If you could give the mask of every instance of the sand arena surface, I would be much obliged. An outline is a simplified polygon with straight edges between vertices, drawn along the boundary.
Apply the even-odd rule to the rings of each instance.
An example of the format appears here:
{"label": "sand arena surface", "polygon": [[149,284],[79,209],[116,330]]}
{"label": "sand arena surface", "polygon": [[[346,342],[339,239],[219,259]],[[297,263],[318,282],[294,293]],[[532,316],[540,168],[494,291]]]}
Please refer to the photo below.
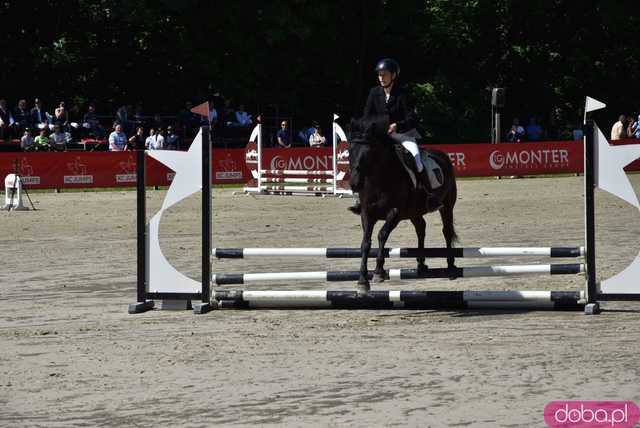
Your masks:
{"label": "sand arena surface", "polygon": [[[434,426],[543,426],[543,408],[549,401],[561,399],[609,399],[640,400],[637,363],[640,352],[640,305],[627,303],[604,304],[610,310],[599,316],[557,312],[392,311],[216,311],[199,317],[190,312],[155,311],[128,316],[127,305],[135,301],[135,191],[116,192],[31,194],[39,211],[0,213],[0,255],[4,263],[0,271],[0,427],[131,426]],[[582,178],[566,177],[513,180],[462,180],[455,215],[462,246],[570,246],[583,245]],[[232,189],[214,191],[214,247],[284,246],[357,247],[361,237],[359,218],[345,211],[351,199],[232,196]],[[602,192],[597,193],[598,277],[608,277],[624,268],[640,249],[640,217],[637,210]],[[169,259],[183,272],[199,278],[200,200],[196,195],[170,210],[161,223],[162,245]],[[583,276],[481,278],[374,284],[378,289],[500,290],[504,289],[573,290],[583,287]],[[214,261],[214,272],[252,272],[357,269],[356,260],[264,259]],[[415,246],[415,234],[407,221],[392,234],[387,246]],[[443,246],[439,215],[429,215],[427,246]],[[458,260],[458,266],[538,262],[527,258]],[[327,288],[325,283],[263,285],[264,289]],[[148,214],[160,207],[165,191],[148,192]],[[415,261],[391,259],[386,267],[414,267]],[[332,289],[349,289],[349,283],[331,283]],[[444,267],[444,259],[429,264]]]}

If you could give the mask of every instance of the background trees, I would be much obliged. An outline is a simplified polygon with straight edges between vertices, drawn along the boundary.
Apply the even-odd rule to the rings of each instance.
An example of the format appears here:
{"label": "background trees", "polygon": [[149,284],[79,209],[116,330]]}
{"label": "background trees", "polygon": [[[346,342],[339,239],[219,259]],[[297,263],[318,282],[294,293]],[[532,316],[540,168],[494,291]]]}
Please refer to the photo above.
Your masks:
{"label": "background trees", "polygon": [[569,124],[578,120],[586,93],[609,102],[607,121],[622,113],[638,113],[640,51],[637,45],[640,16],[633,1],[548,0],[543,2],[496,0],[387,0],[319,1],[305,0],[233,1],[175,0],[71,0],[42,2],[7,1],[0,3],[0,21],[2,25],[3,65],[0,69],[0,97],[10,99],[42,97],[53,103],[59,99],[95,100],[106,104],[143,102],[148,110],[175,112],[187,100],[198,101],[218,93],[244,103],[251,110],[317,118],[337,109],[343,115],[359,114],[368,89],[376,81],[371,69],[377,59],[390,55],[401,62],[404,81],[412,83],[426,135],[440,142],[488,140],[490,87],[503,86],[508,90],[504,119],[536,115],[545,123]]}

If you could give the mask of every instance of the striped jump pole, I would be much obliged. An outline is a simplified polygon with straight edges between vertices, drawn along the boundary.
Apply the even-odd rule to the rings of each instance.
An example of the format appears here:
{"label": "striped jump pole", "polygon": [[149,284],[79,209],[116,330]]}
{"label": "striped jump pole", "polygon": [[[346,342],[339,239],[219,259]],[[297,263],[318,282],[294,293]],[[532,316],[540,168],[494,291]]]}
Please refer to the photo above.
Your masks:
{"label": "striped jump pole", "polygon": [[261,308],[282,309],[448,309],[475,309],[560,310],[584,310],[584,293],[577,291],[464,291],[371,291],[365,294],[354,291],[310,290],[290,291],[219,290],[213,294],[218,308],[238,308],[257,309]]}
{"label": "striped jump pole", "polygon": [[[426,248],[422,249],[414,248],[384,248],[384,254],[386,258],[415,258],[419,257],[434,258],[444,258],[452,256],[458,258],[481,258],[519,256],[530,256],[560,258],[582,257],[586,254],[584,247],[474,247],[470,248]],[[252,257],[310,257],[333,258],[361,258],[361,252],[360,248],[214,248],[211,254],[219,259],[228,258],[234,259]],[[377,257],[380,249],[372,248],[368,255],[372,258]]]}
{"label": "striped jump pole", "polygon": [[260,189],[266,190],[270,192],[293,192],[304,193],[309,192],[313,193],[328,192],[332,192],[332,188],[325,186],[275,186],[263,185]]}
{"label": "striped jump pole", "polygon": [[[564,275],[585,273],[585,264],[542,264],[540,265],[511,265],[467,267],[450,269],[446,268],[429,268],[425,270],[409,269],[391,269],[385,272],[386,278],[392,280],[409,280],[437,278],[486,277],[532,275]],[[275,281],[321,281],[334,282],[357,281],[360,275],[359,271],[310,271],[308,272],[247,273],[217,274],[212,276],[212,283],[219,285],[248,284]],[[373,272],[369,270],[369,279],[373,278]]]}

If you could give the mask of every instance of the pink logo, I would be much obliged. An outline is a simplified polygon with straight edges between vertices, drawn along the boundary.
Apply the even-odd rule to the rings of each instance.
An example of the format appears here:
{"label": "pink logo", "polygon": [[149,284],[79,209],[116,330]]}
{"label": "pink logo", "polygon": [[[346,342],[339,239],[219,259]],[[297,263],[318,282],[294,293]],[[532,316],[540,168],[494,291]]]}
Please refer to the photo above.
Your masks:
{"label": "pink logo", "polygon": [[630,428],[634,427],[640,420],[640,408],[632,401],[554,401],[547,404],[544,409],[544,419],[546,424],[552,428],[597,428],[601,427]]}

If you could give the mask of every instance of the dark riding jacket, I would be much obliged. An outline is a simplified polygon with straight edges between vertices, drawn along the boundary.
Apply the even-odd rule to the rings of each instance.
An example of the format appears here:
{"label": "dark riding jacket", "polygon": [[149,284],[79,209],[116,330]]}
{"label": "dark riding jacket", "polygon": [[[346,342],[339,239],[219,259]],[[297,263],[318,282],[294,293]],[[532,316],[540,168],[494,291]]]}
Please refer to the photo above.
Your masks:
{"label": "dark riding jacket", "polygon": [[396,123],[398,133],[403,133],[416,128],[416,120],[414,106],[406,88],[394,83],[388,101],[386,99],[383,87],[379,86],[375,87],[370,90],[364,110],[364,117],[379,115],[389,115],[389,124]]}

